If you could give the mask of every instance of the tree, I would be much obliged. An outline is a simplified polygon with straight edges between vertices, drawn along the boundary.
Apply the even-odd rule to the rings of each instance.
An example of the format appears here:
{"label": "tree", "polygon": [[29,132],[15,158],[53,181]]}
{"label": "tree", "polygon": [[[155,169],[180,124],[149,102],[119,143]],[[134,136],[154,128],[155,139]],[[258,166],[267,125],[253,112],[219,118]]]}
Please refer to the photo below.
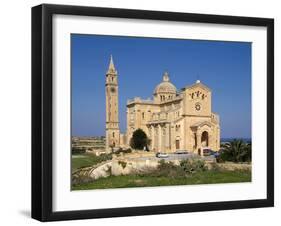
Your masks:
{"label": "tree", "polygon": [[242,140],[236,140],[235,138],[235,140],[228,142],[222,145],[222,149],[223,151],[221,155],[221,158],[225,161],[242,162],[247,161],[251,161],[251,145],[250,143],[246,143]]}
{"label": "tree", "polygon": [[148,143],[149,145],[149,140],[145,132],[141,129],[138,129],[134,131],[132,137],[130,141],[130,146],[134,149],[143,150],[144,147],[147,147]]}

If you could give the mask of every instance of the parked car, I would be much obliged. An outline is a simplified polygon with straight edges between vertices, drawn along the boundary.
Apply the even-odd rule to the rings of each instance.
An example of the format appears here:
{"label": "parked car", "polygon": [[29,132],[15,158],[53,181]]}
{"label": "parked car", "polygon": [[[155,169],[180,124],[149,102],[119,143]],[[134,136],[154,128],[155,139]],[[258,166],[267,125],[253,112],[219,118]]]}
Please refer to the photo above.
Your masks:
{"label": "parked car", "polygon": [[219,156],[220,154],[220,152],[219,151],[215,151],[211,150],[210,153],[210,155],[215,157],[215,158]]}
{"label": "parked car", "polygon": [[220,153],[216,151],[210,150],[212,149],[206,148],[208,149],[203,149],[203,156],[212,156],[216,158],[217,157],[221,154]]}
{"label": "parked car", "polygon": [[178,150],[174,153],[177,154],[188,154],[189,152],[185,150]]}
{"label": "parked car", "polygon": [[211,155],[211,151],[213,150],[209,149],[205,148],[207,149],[203,149],[203,156],[210,156]]}
{"label": "parked car", "polygon": [[156,157],[161,158],[167,158],[169,155],[166,153],[157,152],[156,155]]}

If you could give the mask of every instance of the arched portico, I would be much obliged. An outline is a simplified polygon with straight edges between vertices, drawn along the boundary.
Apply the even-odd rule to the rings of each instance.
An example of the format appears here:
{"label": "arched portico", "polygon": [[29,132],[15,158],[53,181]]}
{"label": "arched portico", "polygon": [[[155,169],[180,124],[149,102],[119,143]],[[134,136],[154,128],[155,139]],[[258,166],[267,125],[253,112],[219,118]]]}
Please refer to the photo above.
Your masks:
{"label": "arched portico", "polygon": [[199,155],[203,155],[203,151],[202,150],[207,147],[210,147],[211,143],[211,139],[212,129],[213,125],[209,122],[203,121],[205,122],[200,122],[195,124],[191,127],[192,131],[193,135],[194,133],[193,151]]}

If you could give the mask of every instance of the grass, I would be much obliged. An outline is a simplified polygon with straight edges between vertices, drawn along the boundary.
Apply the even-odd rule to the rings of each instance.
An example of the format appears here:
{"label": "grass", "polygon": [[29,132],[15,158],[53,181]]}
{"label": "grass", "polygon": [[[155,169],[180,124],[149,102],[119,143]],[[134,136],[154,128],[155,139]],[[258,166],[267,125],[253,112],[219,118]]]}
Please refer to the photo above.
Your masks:
{"label": "grass", "polygon": [[72,172],[73,172],[78,169],[84,167],[86,167],[98,164],[99,163],[110,159],[113,157],[109,154],[103,154],[99,156],[97,156],[93,154],[88,153],[84,153],[82,154],[72,154],[72,158],[71,162]]}
{"label": "grass", "polygon": [[72,189],[75,190],[101,189],[110,188],[117,188],[140,187],[164,186],[173,185],[182,185],[205,184],[224,183],[247,182],[251,181],[251,171],[222,171],[210,170],[208,171],[197,172],[187,177],[170,177],[164,176],[142,175],[132,175],[116,176],[112,176],[105,178],[100,178],[94,182],[81,184],[73,185]]}

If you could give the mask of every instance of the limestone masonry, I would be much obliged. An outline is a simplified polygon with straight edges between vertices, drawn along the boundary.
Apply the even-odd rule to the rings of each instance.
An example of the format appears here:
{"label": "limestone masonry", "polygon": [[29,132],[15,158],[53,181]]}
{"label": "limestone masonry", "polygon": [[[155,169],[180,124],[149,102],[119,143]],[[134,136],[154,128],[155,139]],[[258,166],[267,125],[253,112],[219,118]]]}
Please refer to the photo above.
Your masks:
{"label": "limestone masonry", "polygon": [[202,155],[203,148],[209,148],[213,150],[218,151],[220,147],[220,133],[219,116],[212,112],[211,104],[212,98],[212,91],[197,79],[196,83],[178,90],[172,83],[167,72],[164,73],[161,83],[156,86],[153,93],[153,99],[149,99],[145,100],[138,97],[127,101],[127,130],[125,134],[121,134],[119,129],[118,102],[118,74],[116,70],[111,56],[108,70],[106,74],[106,149],[108,152],[117,147],[129,147],[130,140],[134,131],[139,128],[145,132],[150,140],[149,150],[157,152],[174,152],[178,150],[184,150]]}

